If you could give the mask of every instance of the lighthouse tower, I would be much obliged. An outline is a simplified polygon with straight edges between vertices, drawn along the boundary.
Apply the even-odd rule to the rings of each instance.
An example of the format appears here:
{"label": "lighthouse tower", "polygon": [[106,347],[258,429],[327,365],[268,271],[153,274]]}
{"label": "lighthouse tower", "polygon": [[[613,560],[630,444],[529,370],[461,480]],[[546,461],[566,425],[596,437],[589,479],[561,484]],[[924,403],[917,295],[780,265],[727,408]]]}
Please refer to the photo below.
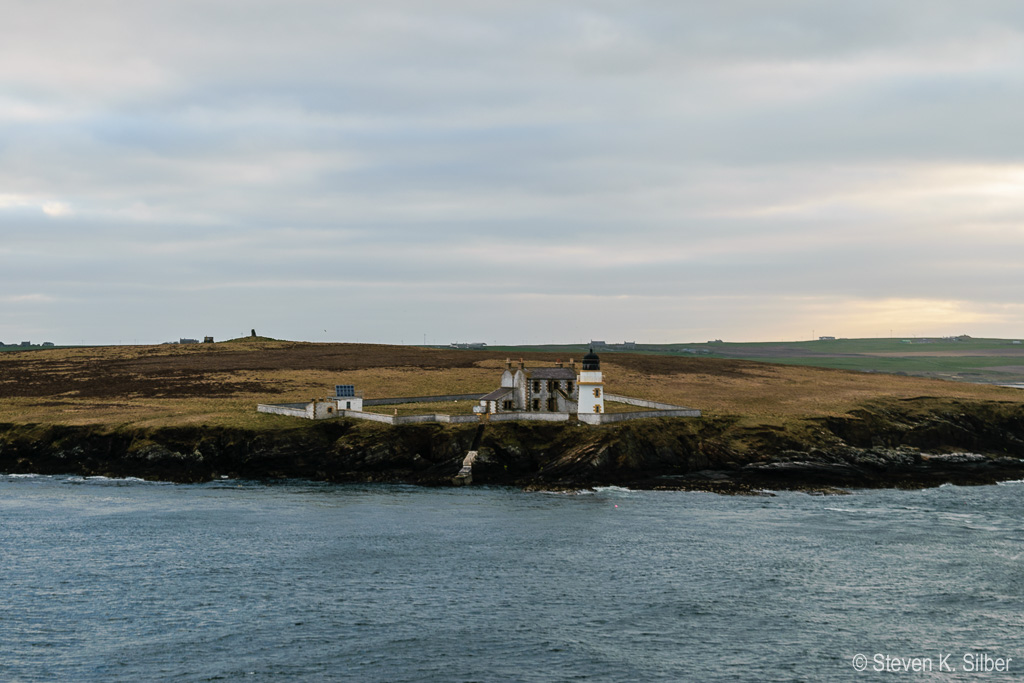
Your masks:
{"label": "lighthouse tower", "polygon": [[604,413],[604,387],[599,358],[592,348],[589,353],[583,357],[581,371],[578,377],[578,407],[577,411],[578,415]]}

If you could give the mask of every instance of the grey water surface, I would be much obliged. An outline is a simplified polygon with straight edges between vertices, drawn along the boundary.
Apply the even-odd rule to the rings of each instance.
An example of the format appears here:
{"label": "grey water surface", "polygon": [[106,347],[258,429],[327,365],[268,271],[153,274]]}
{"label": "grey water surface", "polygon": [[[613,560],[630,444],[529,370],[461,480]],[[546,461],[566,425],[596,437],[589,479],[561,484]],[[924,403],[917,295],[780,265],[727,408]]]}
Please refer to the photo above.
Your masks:
{"label": "grey water surface", "polygon": [[[1021,680],[1024,667],[1024,484],[913,491],[875,490],[824,498],[789,492],[744,498],[680,492],[635,492],[613,487],[572,495],[483,487],[433,489],[399,486],[225,481],[197,486],[64,476],[0,476],[0,681],[722,681]],[[993,665],[1010,657],[1004,671],[965,671]]]}

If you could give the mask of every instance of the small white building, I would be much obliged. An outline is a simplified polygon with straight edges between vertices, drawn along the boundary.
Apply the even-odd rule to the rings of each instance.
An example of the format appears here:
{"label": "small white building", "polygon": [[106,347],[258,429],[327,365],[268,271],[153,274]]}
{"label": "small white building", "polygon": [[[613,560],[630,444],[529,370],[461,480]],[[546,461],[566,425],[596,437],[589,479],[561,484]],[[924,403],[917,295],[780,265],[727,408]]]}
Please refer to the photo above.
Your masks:
{"label": "small white building", "polygon": [[362,396],[357,394],[354,385],[335,385],[335,395],[332,400],[336,401],[338,410],[347,410],[362,411],[363,407],[363,400]]}

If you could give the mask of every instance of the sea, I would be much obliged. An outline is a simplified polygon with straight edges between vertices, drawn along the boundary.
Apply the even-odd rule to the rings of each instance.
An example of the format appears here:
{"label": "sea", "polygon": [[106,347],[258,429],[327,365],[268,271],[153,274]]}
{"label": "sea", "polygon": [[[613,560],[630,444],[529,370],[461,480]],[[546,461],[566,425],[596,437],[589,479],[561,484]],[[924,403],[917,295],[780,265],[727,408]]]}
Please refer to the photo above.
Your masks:
{"label": "sea", "polygon": [[482,486],[454,488],[224,480],[197,486],[72,476],[0,475],[0,681],[1007,681],[1024,679],[1024,483],[917,490],[854,490],[848,495],[815,496],[793,491],[741,496],[602,488],[574,493],[550,493]]}

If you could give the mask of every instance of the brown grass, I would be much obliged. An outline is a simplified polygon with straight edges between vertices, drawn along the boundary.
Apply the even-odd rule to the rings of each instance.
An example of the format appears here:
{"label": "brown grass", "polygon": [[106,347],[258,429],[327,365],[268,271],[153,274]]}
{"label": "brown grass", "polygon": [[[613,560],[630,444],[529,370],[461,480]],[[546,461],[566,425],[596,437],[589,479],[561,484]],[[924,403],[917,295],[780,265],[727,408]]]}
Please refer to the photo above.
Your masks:
{"label": "brown grass", "polygon": [[[286,428],[304,424],[291,418],[256,414],[255,404],[300,401],[330,394],[335,383],[355,384],[366,398],[486,392],[496,387],[505,356],[497,352],[349,344],[316,344],[270,341],[243,341],[223,344],[175,345],[39,350],[0,354],[0,422],[21,423],[131,425],[151,427],[200,424],[266,429]],[[741,361],[616,353],[605,358],[603,365],[607,391],[699,408],[709,415],[742,416],[744,422],[777,424],[794,418],[841,415],[871,400],[923,397],[1024,403],[1024,392],[992,386]],[[528,365],[550,365],[558,355],[539,352],[527,356]],[[402,414],[439,411],[439,407],[424,404],[399,407]],[[373,409],[392,413],[395,407],[381,406]],[[457,409],[470,409],[468,402],[460,402]]]}

